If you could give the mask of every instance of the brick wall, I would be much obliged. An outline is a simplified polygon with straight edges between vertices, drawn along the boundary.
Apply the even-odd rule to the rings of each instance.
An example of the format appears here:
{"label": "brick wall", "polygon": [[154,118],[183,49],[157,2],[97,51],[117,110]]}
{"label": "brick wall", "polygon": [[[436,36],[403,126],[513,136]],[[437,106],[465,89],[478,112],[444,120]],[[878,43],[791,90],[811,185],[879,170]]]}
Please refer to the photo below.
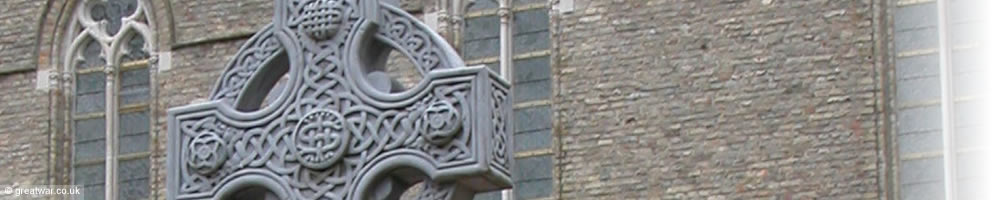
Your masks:
{"label": "brick wall", "polygon": [[49,106],[48,93],[35,90],[35,80],[36,76],[34,72],[23,72],[19,73],[0,75],[0,98],[0,185],[42,185],[47,184],[47,177],[49,158],[49,136],[48,132]]}
{"label": "brick wall", "polygon": [[209,41],[220,38],[245,37],[257,31],[265,25],[271,22],[273,12],[273,0],[242,0],[238,1],[222,0],[200,0],[196,1],[180,0],[170,0],[169,8],[172,13],[171,19],[173,35],[172,39],[175,44],[186,44]]}
{"label": "brick wall", "polygon": [[840,199],[876,199],[879,193],[876,98],[871,0],[829,1],[734,0],[718,1],[627,1],[576,0],[574,12],[559,17],[556,27],[557,57],[553,75],[556,80],[554,109],[561,151],[556,161],[561,174],[558,189],[562,199],[607,199],[624,197],[630,199],[739,199],[762,198],[795,199],[827,198]]}
{"label": "brick wall", "polygon": [[12,71],[17,71],[29,69],[34,69],[35,65],[36,53],[37,32],[41,9],[46,1],[15,0],[17,1],[5,1],[0,11],[0,43],[0,73]]}
{"label": "brick wall", "polygon": [[50,140],[49,135],[49,97],[47,92],[40,90],[36,90],[38,72],[31,70],[36,68],[38,33],[38,26],[41,11],[46,1],[37,1],[19,0],[17,1],[4,1],[4,6],[0,6],[0,185],[13,185],[47,184]]}

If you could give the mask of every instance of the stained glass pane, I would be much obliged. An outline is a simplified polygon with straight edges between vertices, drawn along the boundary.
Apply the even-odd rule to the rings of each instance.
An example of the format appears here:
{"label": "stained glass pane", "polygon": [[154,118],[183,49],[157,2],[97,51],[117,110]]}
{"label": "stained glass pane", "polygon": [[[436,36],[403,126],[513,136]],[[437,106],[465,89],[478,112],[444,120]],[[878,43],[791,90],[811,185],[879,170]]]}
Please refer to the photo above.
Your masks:
{"label": "stained glass pane", "polygon": [[81,74],[77,75],[75,109],[76,113],[90,113],[103,111],[105,107],[105,79],[102,73],[89,73],[85,74]]}
{"label": "stained glass pane", "polygon": [[538,156],[536,157],[520,158],[516,159],[514,168],[513,179],[516,182],[534,180],[550,178],[552,177],[552,156]]}
{"label": "stained glass pane", "polygon": [[541,8],[537,9],[533,9],[524,11],[514,12],[514,26],[513,28],[514,34],[519,34],[542,31],[549,29],[549,22],[548,9]]}
{"label": "stained glass pane", "polygon": [[141,152],[148,152],[150,149],[150,134],[149,136],[150,122],[148,112],[143,111],[141,112],[136,112],[120,114],[119,146],[119,154],[122,155]]}
{"label": "stained glass pane", "polygon": [[105,77],[103,73],[89,73],[85,74],[79,74],[77,77],[77,83],[76,94],[85,94],[101,92],[105,90]]}
{"label": "stained glass pane", "polygon": [[134,34],[126,41],[124,48],[122,61],[126,63],[138,60],[148,59],[150,56],[145,47],[146,43],[142,36],[138,34]]}
{"label": "stained glass pane", "polygon": [[148,198],[150,193],[149,172],[149,162],[148,158],[140,158],[142,159],[130,160],[123,160],[119,161],[118,173],[119,197],[121,199],[144,199]]}
{"label": "stained glass pane", "polygon": [[103,140],[105,137],[105,119],[102,117],[98,117],[98,118],[78,120],[77,119],[74,129],[76,133],[74,138],[76,142],[84,142],[96,140]]}
{"label": "stained glass pane", "polygon": [[77,96],[76,103],[76,113],[87,113],[100,112],[104,110],[105,104],[105,95],[102,91],[101,93],[97,93]]}
{"label": "stained glass pane", "polygon": [[465,41],[478,40],[490,38],[495,38],[499,37],[500,30],[499,28],[500,22],[500,18],[497,16],[484,16],[471,18],[466,19],[465,29],[463,38]]}
{"label": "stained glass pane", "polygon": [[463,48],[461,49],[463,57],[468,60],[486,58],[499,56],[499,24],[500,19],[496,16],[484,16],[482,17],[478,17],[470,18],[466,20],[463,39],[464,41]]}
{"label": "stained glass pane", "polygon": [[97,118],[93,119],[79,120],[75,122],[74,131],[75,129],[74,148],[74,158],[75,162],[78,162],[90,160],[99,160],[105,156],[105,122],[104,118]]}
{"label": "stained glass pane", "polygon": [[102,54],[102,46],[95,40],[92,39],[87,42],[81,50],[80,55],[80,60],[78,60],[77,67],[79,69],[84,69],[102,67],[106,65],[106,61]]}
{"label": "stained glass pane", "polygon": [[526,181],[519,181],[514,184],[515,189],[514,192],[515,199],[532,199],[537,198],[548,197],[552,193],[553,187],[552,179],[550,177],[545,179],[541,179]]}
{"label": "stained glass pane", "polygon": [[104,138],[99,140],[96,140],[84,142],[77,142],[74,146],[75,160],[78,162],[88,160],[102,159],[105,155],[104,149],[106,145]]}
{"label": "stained glass pane", "polygon": [[121,82],[119,98],[121,105],[130,105],[147,101],[150,97],[150,86],[149,81],[150,77],[148,68],[141,68],[135,69],[126,70],[121,72]]}
{"label": "stained glass pane", "polygon": [[91,8],[91,18],[96,21],[106,20],[106,28],[109,35],[117,34],[121,28],[122,24],[122,19],[131,15],[137,10],[137,0],[107,0],[109,1],[94,4]]}
{"label": "stained glass pane", "polygon": [[526,82],[551,79],[551,75],[550,60],[549,56],[543,56],[541,57],[530,58],[526,59],[514,60],[513,73],[512,77],[515,84]]}
{"label": "stained glass pane", "polygon": [[513,97],[515,102],[522,102],[540,100],[549,99],[552,90],[551,83],[549,79],[543,79],[543,80],[524,82],[514,84],[514,93]]}
{"label": "stained glass pane", "polygon": [[73,185],[80,185],[84,186],[83,195],[84,199],[104,199],[105,169],[104,163],[102,162],[98,164],[77,166],[74,169],[74,174]]}
{"label": "stained glass pane", "polygon": [[543,130],[520,132],[514,134],[515,142],[514,148],[516,152],[532,150],[544,149],[550,147],[552,140],[551,129],[541,129]]}
{"label": "stained glass pane", "polygon": [[526,131],[531,131],[544,129],[551,128],[552,119],[551,118],[552,112],[550,106],[545,106],[533,107],[517,109],[514,110],[515,128],[515,133],[520,133]]}
{"label": "stained glass pane", "polygon": [[494,9],[498,8],[499,4],[495,1],[489,0],[476,0],[470,2],[469,11],[477,11],[489,9]]}

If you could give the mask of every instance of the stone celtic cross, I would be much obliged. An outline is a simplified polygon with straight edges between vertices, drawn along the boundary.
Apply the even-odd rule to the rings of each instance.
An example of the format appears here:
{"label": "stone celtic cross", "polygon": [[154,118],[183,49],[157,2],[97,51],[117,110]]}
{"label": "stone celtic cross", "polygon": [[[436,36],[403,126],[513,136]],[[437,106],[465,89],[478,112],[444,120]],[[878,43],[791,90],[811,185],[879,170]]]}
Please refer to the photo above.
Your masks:
{"label": "stone celtic cross", "polygon": [[[373,0],[276,0],[274,21],[246,42],[222,74],[208,102],[169,109],[168,116],[167,199],[398,199],[404,190],[420,181],[425,183],[419,199],[471,199],[474,194],[511,187],[511,137],[509,84],[484,67],[466,67],[455,51],[437,34],[401,9]],[[413,62],[423,79],[412,88],[400,88],[386,73],[387,54],[395,49]],[[262,105],[268,93],[286,73],[289,79],[270,103]]]}

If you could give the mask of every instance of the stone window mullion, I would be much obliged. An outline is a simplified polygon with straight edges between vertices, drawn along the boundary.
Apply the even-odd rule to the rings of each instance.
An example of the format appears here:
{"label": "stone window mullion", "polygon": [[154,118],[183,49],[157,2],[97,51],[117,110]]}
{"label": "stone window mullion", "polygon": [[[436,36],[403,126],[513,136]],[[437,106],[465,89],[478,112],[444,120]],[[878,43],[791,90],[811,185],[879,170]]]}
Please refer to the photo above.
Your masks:
{"label": "stone window mullion", "polygon": [[116,111],[118,107],[116,101],[117,82],[116,67],[117,66],[112,65],[105,67],[106,82],[105,111],[105,133],[106,131],[105,139],[106,143],[105,152],[106,155],[105,160],[105,197],[108,199],[117,199],[114,195],[116,192],[117,183],[110,180],[116,180],[117,162],[117,128],[117,115]]}

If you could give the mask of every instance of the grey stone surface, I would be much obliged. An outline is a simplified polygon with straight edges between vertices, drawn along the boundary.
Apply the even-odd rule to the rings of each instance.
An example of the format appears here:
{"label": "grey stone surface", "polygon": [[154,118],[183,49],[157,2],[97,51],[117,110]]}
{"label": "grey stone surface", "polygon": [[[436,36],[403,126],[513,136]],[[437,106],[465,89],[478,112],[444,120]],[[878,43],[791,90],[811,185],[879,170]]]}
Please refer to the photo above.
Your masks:
{"label": "grey stone surface", "polygon": [[[277,198],[288,199],[314,198],[319,196],[346,199],[397,199],[414,184],[424,182],[417,199],[471,199],[475,193],[493,191],[511,187],[511,169],[513,164],[510,84],[484,67],[467,67],[445,40],[407,13],[389,4],[369,1],[314,1],[278,0],[275,5],[281,8],[292,6],[291,12],[276,12],[272,25],[264,28],[248,41],[221,75],[209,101],[170,109],[168,113],[167,174],[167,199],[229,199],[249,186],[263,187]],[[397,88],[385,69],[393,48],[414,62],[413,66],[424,78],[413,88]],[[260,106],[272,88],[287,73],[290,81],[273,102],[265,107]]]}

